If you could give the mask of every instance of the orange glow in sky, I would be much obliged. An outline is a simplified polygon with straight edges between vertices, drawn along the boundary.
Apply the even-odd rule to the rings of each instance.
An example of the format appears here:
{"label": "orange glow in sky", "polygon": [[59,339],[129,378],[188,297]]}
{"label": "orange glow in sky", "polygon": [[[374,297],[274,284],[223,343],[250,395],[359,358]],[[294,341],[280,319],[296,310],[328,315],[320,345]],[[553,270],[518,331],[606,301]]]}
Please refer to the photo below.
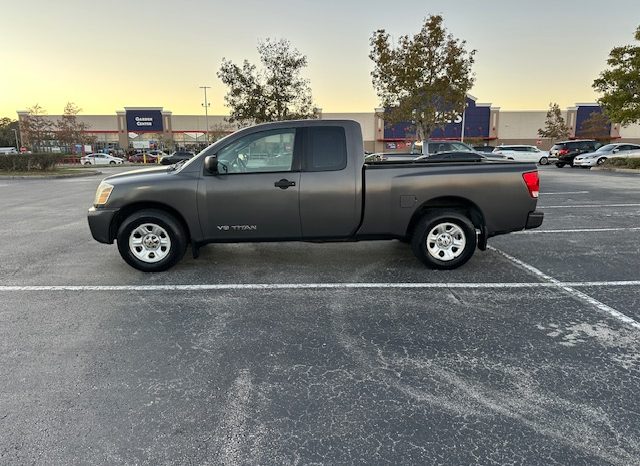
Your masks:
{"label": "orange glow in sky", "polygon": [[286,0],[229,2],[221,1],[112,0],[101,4],[77,0],[64,1],[26,0],[3,5],[3,35],[5,43],[0,51],[0,116],[17,117],[16,112],[38,103],[51,114],[60,114],[67,101],[75,102],[85,114],[113,114],[116,110],[136,106],[160,106],[177,114],[201,114],[203,98],[200,86],[209,85],[210,114],[228,114],[223,99],[226,89],[215,75],[224,56],[240,64],[244,58],[257,63],[256,42],[266,38],[285,38],[308,57],[309,65],[304,74],[310,80],[315,104],[326,112],[371,112],[379,103],[370,79],[369,40],[374,30],[384,28],[394,36],[417,33],[426,14],[443,14],[447,29],[477,51],[475,67],[476,84],[469,94],[507,110],[546,109],[550,101],[559,103],[562,108],[581,102],[593,102],[597,97],[590,84],[605,67],[608,53],[614,46],[633,43],[633,34],[640,22],[640,1],[621,0],[610,6],[598,1],[461,1],[445,3],[410,0],[401,3],[384,1]]}

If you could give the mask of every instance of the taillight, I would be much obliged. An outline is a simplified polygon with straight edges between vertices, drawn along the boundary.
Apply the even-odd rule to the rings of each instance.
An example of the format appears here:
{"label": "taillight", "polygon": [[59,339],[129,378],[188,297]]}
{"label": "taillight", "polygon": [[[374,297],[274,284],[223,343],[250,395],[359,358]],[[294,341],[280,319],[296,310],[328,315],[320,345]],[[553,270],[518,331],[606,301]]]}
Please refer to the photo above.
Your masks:
{"label": "taillight", "polygon": [[537,171],[533,171],[531,172],[527,172],[522,175],[523,179],[532,198],[539,198],[539,177]]}
{"label": "taillight", "polygon": [[566,155],[570,152],[569,151],[568,149],[560,149],[558,152],[558,154],[559,156]]}

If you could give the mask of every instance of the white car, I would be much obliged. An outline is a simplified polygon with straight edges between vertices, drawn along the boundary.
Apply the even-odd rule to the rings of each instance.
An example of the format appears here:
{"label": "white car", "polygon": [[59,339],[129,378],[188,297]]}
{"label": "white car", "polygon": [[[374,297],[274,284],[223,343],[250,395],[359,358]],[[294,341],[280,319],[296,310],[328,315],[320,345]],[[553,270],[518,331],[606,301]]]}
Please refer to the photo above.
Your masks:
{"label": "white car", "polygon": [[555,157],[550,156],[549,152],[540,150],[536,146],[526,145],[502,145],[495,148],[492,153],[503,155],[508,159],[520,162],[531,162],[538,163],[542,165],[546,165],[549,164],[551,159],[555,160]]}
{"label": "white car", "polygon": [[596,151],[580,155],[574,158],[574,166],[589,168],[589,167],[601,165],[609,158],[640,158],[640,145],[624,143],[616,143],[612,144],[608,144],[597,149]]}
{"label": "white car", "polygon": [[113,165],[124,164],[122,159],[105,154],[101,153],[92,153],[81,157],[80,162],[84,165]]}

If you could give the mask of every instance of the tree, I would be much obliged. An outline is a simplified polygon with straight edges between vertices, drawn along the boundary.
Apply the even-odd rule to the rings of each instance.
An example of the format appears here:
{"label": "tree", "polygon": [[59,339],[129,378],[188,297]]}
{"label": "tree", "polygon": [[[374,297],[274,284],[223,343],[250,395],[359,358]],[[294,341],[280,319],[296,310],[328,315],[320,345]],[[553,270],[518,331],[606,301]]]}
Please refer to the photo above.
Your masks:
{"label": "tree", "polygon": [[601,140],[611,140],[610,133],[611,121],[601,112],[592,112],[586,120],[581,124],[579,133],[580,137]]}
{"label": "tree", "polygon": [[27,110],[27,114],[20,120],[21,134],[23,138],[23,143],[29,145],[33,151],[43,151],[44,143],[52,138],[52,130],[54,126],[53,122],[46,118],[47,114],[45,109],[38,104],[36,104]]}
{"label": "tree", "polygon": [[[640,121],[640,46],[627,45],[613,48],[607,61],[609,68],[601,73],[599,78],[594,81],[593,88],[604,95],[597,100],[611,121],[615,121],[625,126]],[[635,32],[635,39],[640,42],[640,25]]]}
{"label": "tree", "polygon": [[78,106],[71,102],[68,102],[65,107],[61,119],[57,120],[55,125],[57,133],[57,138],[60,143],[70,149],[73,145],[78,143],[82,144],[87,142],[86,132],[89,127],[86,123],[78,121],[77,116],[81,110]]}
{"label": "tree", "polygon": [[259,42],[258,51],[262,65],[260,70],[245,59],[241,67],[224,58],[217,75],[229,89],[224,98],[227,106],[231,109],[229,122],[254,123],[305,118],[314,118],[314,112],[309,81],[301,77],[301,72],[307,65],[307,58],[291,45],[288,40],[268,40]]}
{"label": "tree", "polygon": [[15,129],[17,132],[18,138],[20,138],[19,124],[17,120],[13,120],[4,116],[3,118],[0,118],[0,147],[7,147],[16,146],[16,133],[13,133]]}
{"label": "tree", "polygon": [[564,139],[568,137],[570,133],[570,131],[562,115],[559,105],[556,103],[550,103],[546,116],[545,125],[544,129],[538,129],[538,135],[542,138],[546,138],[551,139],[552,142],[559,139]]}
{"label": "tree", "polygon": [[391,42],[390,35],[383,29],[377,30],[370,39],[372,49],[369,56],[375,65],[372,75],[373,85],[386,110],[384,119],[391,124],[403,121],[411,121],[416,125],[418,139],[427,139],[435,128],[442,127],[462,114],[467,94],[475,80],[472,70],[476,50],[466,51],[466,41],[454,38],[443,26],[443,17],[439,15],[431,15],[425,19],[421,30],[411,38],[407,35],[401,36],[395,48]]}

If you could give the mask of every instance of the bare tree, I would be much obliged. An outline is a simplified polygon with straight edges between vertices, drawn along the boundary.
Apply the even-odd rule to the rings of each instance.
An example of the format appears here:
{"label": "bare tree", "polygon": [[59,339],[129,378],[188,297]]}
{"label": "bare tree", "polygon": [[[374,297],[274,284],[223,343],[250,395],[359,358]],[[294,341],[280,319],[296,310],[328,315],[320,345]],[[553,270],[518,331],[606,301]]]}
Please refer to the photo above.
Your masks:
{"label": "bare tree", "polygon": [[79,143],[83,144],[89,142],[86,133],[89,127],[86,123],[78,121],[77,116],[81,110],[78,106],[71,102],[68,102],[65,107],[61,118],[57,120],[55,125],[57,134],[57,138],[60,143],[70,149],[74,144]]}
{"label": "bare tree", "polygon": [[52,131],[54,127],[53,122],[46,118],[47,114],[46,110],[36,103],[35,105],[27,109],[27,115],[23,116],[20,121],[21,133],[23,140],[23,144],[27,144],[35,153],[43,150],[46,141],[49,141],[52,137]]}

